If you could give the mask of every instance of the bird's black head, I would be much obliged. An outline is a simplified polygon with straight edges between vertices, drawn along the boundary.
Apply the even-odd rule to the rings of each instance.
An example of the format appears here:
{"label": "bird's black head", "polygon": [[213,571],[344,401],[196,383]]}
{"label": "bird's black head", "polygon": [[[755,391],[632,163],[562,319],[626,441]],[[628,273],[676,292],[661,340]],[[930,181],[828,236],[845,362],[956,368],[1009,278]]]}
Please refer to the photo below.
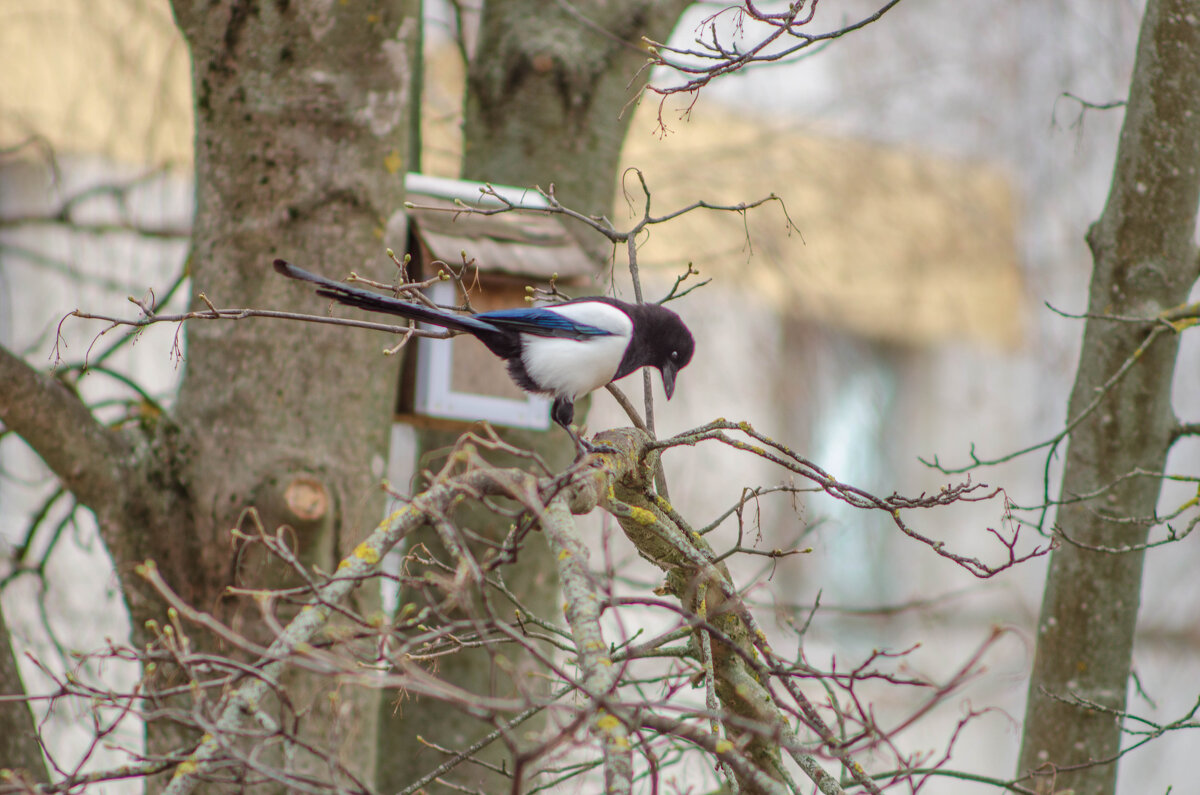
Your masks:
{"label": "bird's black head", "polygon": [[695,344],[692,335],[680,317],[675,313],[657,304],[626,304],[622,302],[614,302],[633,319],[633,334],[614,379],[623,377],[642,367],[652,366],[660,370],[666,395],[669,399],[674,391],[676,374],[692,360]]}
{"label": "bird's black head", "polygon": [[677,373],[690,362],[693,356],[695,345],[693,336],[680,317],[675,313],[658,305],[651,304],[645,306],[647,323],[648,363],[660,370],[665,393],[669,400],[673,395]]}

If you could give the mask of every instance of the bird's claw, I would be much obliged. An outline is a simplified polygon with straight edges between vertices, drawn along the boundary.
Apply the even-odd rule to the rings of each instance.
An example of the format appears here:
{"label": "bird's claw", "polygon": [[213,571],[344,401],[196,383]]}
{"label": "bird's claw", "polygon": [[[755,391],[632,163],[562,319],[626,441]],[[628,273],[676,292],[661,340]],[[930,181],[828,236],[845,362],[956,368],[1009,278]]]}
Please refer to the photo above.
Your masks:
{"label": "bird's claw", "polygon": [[604,443],[593,443],[582,437],[582,436],[574,426],[568,425],[564,425],[564,427],[574,443],[576,447],[576,451],[575,462],[578,462],[591,454],[607,454],[612,455],[619,454],[620,450],[611,445]]}
{"label": "bird's claw", "polygon": [[619,453],[619,449],[611,445],[604,443],[594,443],[581,439],[582,449],[588,453],[597,454],[606,454],[615,455]]}

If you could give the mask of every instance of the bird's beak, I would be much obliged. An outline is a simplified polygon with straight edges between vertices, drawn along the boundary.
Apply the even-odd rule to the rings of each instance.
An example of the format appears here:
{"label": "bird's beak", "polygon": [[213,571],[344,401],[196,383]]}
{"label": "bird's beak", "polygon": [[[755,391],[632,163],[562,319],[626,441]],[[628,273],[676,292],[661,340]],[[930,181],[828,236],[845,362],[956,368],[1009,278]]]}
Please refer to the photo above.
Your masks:
{"label": "bird's beak", "polygon": [[677,370],[672,365],[668,365],[661,368],[660,371],[662,378],[665,394],[668,400],[672,397],[674,391],[676,374]]}

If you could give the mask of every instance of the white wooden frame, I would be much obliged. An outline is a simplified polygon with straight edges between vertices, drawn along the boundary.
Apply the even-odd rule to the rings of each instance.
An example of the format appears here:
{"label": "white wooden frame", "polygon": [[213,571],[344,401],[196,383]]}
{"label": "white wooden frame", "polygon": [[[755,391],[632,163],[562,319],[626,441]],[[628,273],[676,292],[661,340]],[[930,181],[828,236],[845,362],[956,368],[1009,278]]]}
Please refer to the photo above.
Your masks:
{"label": "white wooden frame", "polygon": [[[452,390],[453,354],[452,340],[419,338],[417,354],[417,376],[414,406],[417,413],[435,417],[467,421],[483,420],[498,425],[540,430],[546,430],[550,424],[550,399],[540,395],[528,395],[522,400]],[[454,284],[448,281],[435,284],[426,291],[432,300],[442,305],[454,304],[457,300]]]}

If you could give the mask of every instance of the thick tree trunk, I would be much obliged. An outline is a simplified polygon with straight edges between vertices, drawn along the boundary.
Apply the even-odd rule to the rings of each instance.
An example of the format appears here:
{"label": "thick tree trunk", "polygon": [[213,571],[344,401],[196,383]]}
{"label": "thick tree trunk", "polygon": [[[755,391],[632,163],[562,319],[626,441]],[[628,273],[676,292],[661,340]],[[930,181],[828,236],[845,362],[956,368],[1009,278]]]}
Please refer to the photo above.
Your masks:
{"label": "thick tree trunk", "polygon": [[[304,0],[285,3],[175,0],[173,10],[193,56],[197,206],[190,265],[194,289],[220,307],[246,306],[321,313],[327,303],[272,272],[271,260],[280,255],[337,278],[353,270],[385,280],[394,275],[386,259],[384,234],[389,218],[403,207],[403,169],[393,164],[405,148],[408,56],[406,33],[414,27],[409,0],[384,0],[346,5]],[[113,516],[106,533],[119,567],[153,556],[164,578],[192,604],[227,615],[231,608],[222,601],[227,584],[260,575],[234,568],[230,528],[252,531],[242,512],[255,505],[268,532],[285,523],[295,528],[300,559],[331,572],[339,549],[344,551],[376,523],[382,511],[381,479],[397,378],[395,363],[379,354],[386,342],[376,334],[287,322],[252,320],[233,323],[192,323],[188,328],[185,373],[176,409],[152,443],[146,482],[167,497],[149,501],[159,507],[140,525]],[[342,759],[370,781],[377,699],[363,690],[331,692],[335,684],[295,674],[289,694],[294,708],[314,710],[305,722],[308,739],[343,748]],[[162,607],[150,597],[129,600],[135,628],[162,614]],[[177,747],[183,737],[150,727],[151,752]],[[264,641],[253,606],[237,620],[246,634]],[[291,510],[297,488],[316,498],[312,514]]]}
{"label": "thick tree trunk", "polygon": [[[0,771],[9,770],[27,782],[46,781],[46,768],[29,704],[18,700],[0,700]],[[11,644],[11,636],[2,611],[0,609],[0,698],[25,695],[25,691]]]}
{"label": "thick tree trunk", "polygon": [[[609,214],[616,185],[619,155],[632,112],[621,112],[645,82],[646,53],[640,46],[642,35],[664,40],[688,3],[641,0],[571,3],[569,8],[540,0],[488,0],[484,7],[478,43],[469,70],[465,111],[463,177],[497,184],[555,186],[559,200],[585,213]],[[398,789],[435,767],[442,759],[419,742],[418,735],[444,747],[461,748],[487,731],[478,720],[464,714],[442,710],[436,723],[428,720],[428,709],[418,698],[384,714],[389,727],[380,733],[380,784],[383,791]],[[555,564],[546,546],[537,539],[522,548],[519,564],[506,572],[506,583],[532,611],[541,616],[558,616]],[[438,675],[469,691],[501,696],[516,694],[511,675],[497,678],[491,653],[461,653],[439,668]],[[556,426],[545,433],[504,431],[505,440],[518,447],[536,450],[552,467],[564,468],[572,459],[574,447]],[[508,519],[468,505],[454,520],[491,539],[502,540],[508,532]],[[511,781],[482,767],[463,765],[449,779],[488,792],[508,791]],[[452,446],[458,433],[423,430],[418,443],[423,451]],[[475,756],[511,770],[510,752],[502,743],[494,743]],[[609,250],[607,242],[593,234],[580,240],[600,263]],[[434,533],[426,532],[411,541],[441,548]],[[519,730],[524,737],[541,724],[533,721]],[[586,418],[586,401],[579,402],[577,418]],[[519,659],[507,670],[522,671]],[[518,745],[528,744],[518,738],[509,738]]]}
{"label": "thick tree trunk", "polygon": [[[1103,320],[1104,315],[1150,317],[1185,301],[1197,277],[1197,256],[1193,246],[1200,176],[1200,0],[1150,0],[1146,9],[1109,201],[1088,237],[1095,260],[1080,364],[1068,416],[1077,417],[1146,338],[1150,326]],[[1052,556],[1039,625],[1020,762],[1020,774],[1034,773],[1039,791],[1067,791],[1088,795],[1114,793],[1117,764],[1108,762],[1119,752],[1121,720],[1115,715],[1125,709],[1144,554],[1092,551],[1066,542]],[[1173,333],[1161,336],[1086,420],[1071,433],[1065,468],[1057,528],[1070,539],[1088,545],[1120,548],[1145,542],[1162,483],[1155,477],[1129,477],[1130,472],[1162,472],[1176,422],[1169,400],[1177,347]],[[1107,709],[1089,709],[1071,702],[1077,696]],[[1095,499],[1075,500],[1100,491]]]}
{"label": "thick tree trunk", "polygon": [[630,103],[649,76],[642,36],[664,41],[688,3],[677,0],[595,0],[565,4],[520,0],[489,0],[485,7],[475,58],[469,69],[465,114],[463,176],[521,186],[554,184],[561,201],[584,213],[609,214],[618,178],[619,154],[633,114]]}

